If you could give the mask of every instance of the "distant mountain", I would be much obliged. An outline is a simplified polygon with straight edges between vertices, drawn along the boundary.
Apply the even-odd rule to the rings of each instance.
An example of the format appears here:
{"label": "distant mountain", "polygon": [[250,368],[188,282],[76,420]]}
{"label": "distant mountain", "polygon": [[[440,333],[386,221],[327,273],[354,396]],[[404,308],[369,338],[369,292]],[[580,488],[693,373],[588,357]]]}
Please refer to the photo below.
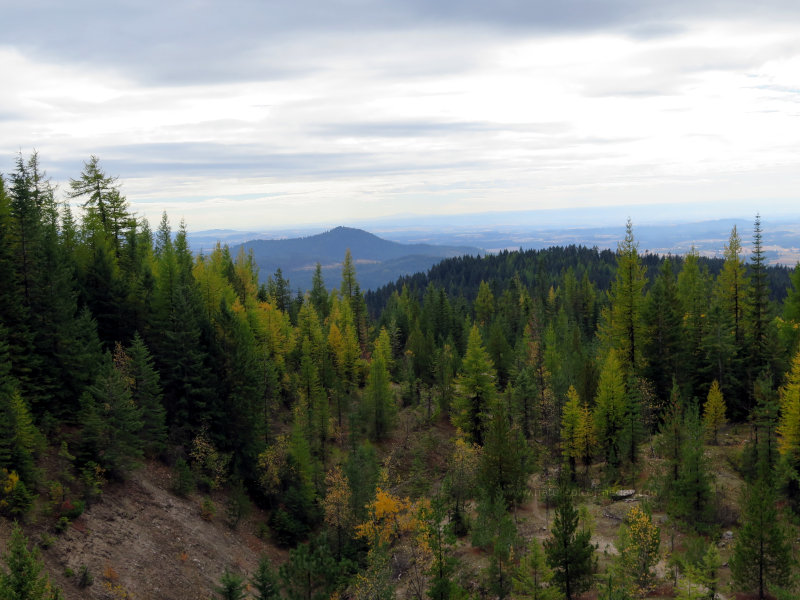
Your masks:
{"label": "distant mountain", "polygon": [[242,247],[247,252],[252,251],[260,272],[260,277],[263,282],[280,267],[284,278],[289,279],[292,289],[306,290],[310,288],[316,263],[320,262],[325,283],[330,288],[339,286],[341,274],[341,267],[346,251],[350,249],[355,265],[359,284],[363,290],[374,289],[402,276],[427,271],[430,267],[444,259],[464,255],[478,255],[484,252],[475,246],[448,246],[429,244],[404,244],[386,240],[363,230],[345,227],[338,227],[324,233],[300,238],[264,240],[252,240],[231,247],[231,254],[235,256]]}

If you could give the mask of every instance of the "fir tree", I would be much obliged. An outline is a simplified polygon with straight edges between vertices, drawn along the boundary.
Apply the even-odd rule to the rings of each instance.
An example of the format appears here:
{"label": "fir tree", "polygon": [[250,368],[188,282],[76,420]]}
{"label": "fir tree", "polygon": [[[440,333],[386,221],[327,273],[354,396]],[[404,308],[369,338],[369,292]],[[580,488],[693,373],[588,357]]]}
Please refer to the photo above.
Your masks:
{"label": "fir tree", "polygon": [[132,343],[127,350],[130,360],[130,370],[129,374],[132,381],[132,399],[141,412],[142,420],[142,426],[141,435],[144,442],[144,452],[151,457],[157,456],[166,447],[166,415],[163,403],[163,398],[159,375],[154,366],[152,358],[144,342],[137,332],[134,336]]}

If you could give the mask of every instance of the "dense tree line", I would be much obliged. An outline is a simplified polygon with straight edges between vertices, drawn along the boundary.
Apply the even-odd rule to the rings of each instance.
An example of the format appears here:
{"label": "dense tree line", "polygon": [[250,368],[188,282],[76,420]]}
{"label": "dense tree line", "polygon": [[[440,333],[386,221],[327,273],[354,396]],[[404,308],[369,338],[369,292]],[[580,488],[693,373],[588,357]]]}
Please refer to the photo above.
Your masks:
{"label": "dense tree line", "polygon": [[[57,196],[34,153],[0,183],[0,513],[24,521],[37,494],[49,496],[47,518],[63,529],[85,506],[100,499],[105,480],[123,479],[144,460],[162,460],[175,468],[176,494],[228,489],[228,516],[234,527],[251,501],[268,510],[270,539],[292,550],[277,572],[265,560],[251,582],[262,598],[391,597],[400,562],[406,587],[417,598],[499,597],[572,598],[593,586],[610,599],[643,596],[654,586],[660,534],[648,510],[630,510],[621,529],[616,561],[599,574],[589,523],[578,511],[581,491],[594,481],[608,487],[637,479],[648,446],[661,470],[648,481],[655,508],[665,511],[676,525],[708,541],[705,562],[680,563],[678,589],[714,591],[720,511],[734,502],[742,508],[741,529],[730,565],[737,589],[763,594],[788,587],[794,566],[780,505],[797,512],[800,474],[800,271],[767,267],[758,217],[749,259],[734,227],[722,258],[640,256],[631,222],[616,252],[574,247],[454,259],[373,293],[362,293],[348,252],[338,288],[328,291],[318,266],[310,292],[294,296],[279,270],[262,286],[252,257],[220,246],[198,257],[190,253],[183,222],[174,230],[166,214],[155,232],[131,211],[117,181],[92,156],[67,193],[83,205],[78,217]],[[735,458],[747,489],[741,501],[720,496],[705,452],[728,422],[747,425],[751,441]],[[543,546],[519,536],[515,511],[530,498],[529,476],[537,471],[547,487],[545,502],[555,507],[553,527]],[[475,585],[455,557],[459,542],[481,549],[486,564]],[[219,597],[242,598],[246,588],[242,575],[226,571],[217,590]],[[47,454],[60,471],[43,473],[36,463]],[[14,556],[25,554],[15,537]]]}

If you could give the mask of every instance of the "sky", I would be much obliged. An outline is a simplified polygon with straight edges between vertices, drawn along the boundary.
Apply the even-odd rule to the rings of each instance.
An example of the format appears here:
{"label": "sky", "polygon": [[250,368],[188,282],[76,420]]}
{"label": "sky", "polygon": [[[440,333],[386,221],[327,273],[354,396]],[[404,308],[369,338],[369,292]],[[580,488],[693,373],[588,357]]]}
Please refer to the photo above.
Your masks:
{"label": "sky", "polygon": [[165,209],[173,220],[184,218],[190,229],[260,229],[312,224],[335,226],[401,215],[431,216],[470,213],[614,206],[629,207],[633,219],[647,220],[648,207],[668,205],[685,218],[800,215],[800,3],[793,0],[492,0],[324,0],[318,1],[32,0],[4,4],[0,24],[0,172],[13,171],[16,155],[38,151],[40,163],[63,194],[92,154],[107,174],[117,176],[132,209],[156,223]]}

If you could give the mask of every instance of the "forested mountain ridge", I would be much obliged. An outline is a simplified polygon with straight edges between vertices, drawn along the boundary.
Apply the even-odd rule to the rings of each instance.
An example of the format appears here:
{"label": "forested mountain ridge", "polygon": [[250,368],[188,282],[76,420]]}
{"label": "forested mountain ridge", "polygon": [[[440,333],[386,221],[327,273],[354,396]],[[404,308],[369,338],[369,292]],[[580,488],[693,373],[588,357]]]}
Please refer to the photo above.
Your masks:
{"label": "forested mountain ridge", "polygon": [[345,253],[349,248],[353,261],[359,266],[359,283],[365,289],[372,289],[395,279],[399,276],[425,270],[443,258],[469,254],[478,255],[482,252],[478,248],[466,246],[448,246],[428,244],[403,244],[386,240],[360,229],[337,227],[326,232],[308,237],[273,240],[254,240],[230,247],[234,256],[241,248],[252,255],[264,281],[280,268],[282,277],[287,278],[291,289],[309,290],[312,285],[312,275],[317,262],[321,265],[323,275],[330,278],[338,276]]}
{"label": "forested mountain ridge", "polygon": [[[786,297],[772,301],[759,218],[748,257],[733,227],[721,263],[707,263],[691,253],[678,260],[641,256],[630,221],[615,253],[575,247],[455,261],[442,267],[442,284],[427,279],[388,291],[371,316],[351,253],[345,253],[337,289],[329,289],[318,268],[309,293],[295,297],[278,279],[260,286],[253,257],[222,246],[197,257],[189,249],[183,223],[174,236],[166,213],[155,233],[129,209],[117,183],[93,156],[69,187],[82,206],[79,216],[58,202],[35,154],[0,180],[0,428],[0,515],[14,521],[0,564],[0,599],[31,588],[30,599],[63,597],[37,568],[37,551],[68,557],[62,591],[68,597],[158,597],[160,572],[137,573],[137,563],[82,564],[70,536],[86,533],[82,547],[96,543],[81,519],[120,518],[108,503],[121,501],[120,489],[151,486],[136,470],[169,470],[165,485],[203,520],[224,521],[236,531],[254,503],[269,553],[210,564],[177,556],[186,575],[216,570],[218,585],[196,576],[194,594],[222,598],[578,598],[586,591],[604,598],[713,597],[719,592],[796,597],[796,516],[800,511],[800,267],[791,272]],[[206,540],[222,534],[219,528],[202,528]],[[101,571],[104,585],[89,585]]]}

